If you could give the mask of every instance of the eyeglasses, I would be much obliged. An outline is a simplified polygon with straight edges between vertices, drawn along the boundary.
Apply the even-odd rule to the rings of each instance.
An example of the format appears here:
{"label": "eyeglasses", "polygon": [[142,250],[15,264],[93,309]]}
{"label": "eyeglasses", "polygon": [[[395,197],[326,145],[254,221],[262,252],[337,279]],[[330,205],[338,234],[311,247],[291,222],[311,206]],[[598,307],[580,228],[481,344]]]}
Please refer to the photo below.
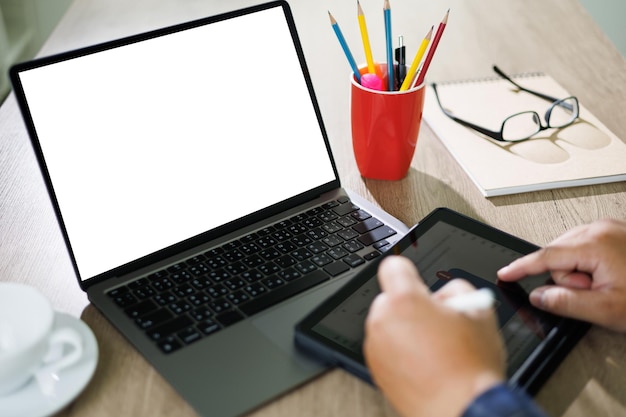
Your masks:
{"label": "eyeglasses", "polygon": [[543,124],[538,113],[534,111],[527,111],[514,114],[506,118],[502,123],[500,131],[493,131],[461,119],[457,117],[442,106],[437,90],[437,85],[433,82],[432,87],[439,106],[445,115],[460,124],[477,131],[495,140],[503,142],[515,142],[529,139],[533,136],[542,131],[551,128],[562,128],[572,124],[579,117],[579,104],[577,98],[572,96],[566,98],[560,99],[522,87],[494,65],[493,69],[498,75],[511,83],[521,90],[534,95],[552,103],[545,113],[544,117],[546,125]]}

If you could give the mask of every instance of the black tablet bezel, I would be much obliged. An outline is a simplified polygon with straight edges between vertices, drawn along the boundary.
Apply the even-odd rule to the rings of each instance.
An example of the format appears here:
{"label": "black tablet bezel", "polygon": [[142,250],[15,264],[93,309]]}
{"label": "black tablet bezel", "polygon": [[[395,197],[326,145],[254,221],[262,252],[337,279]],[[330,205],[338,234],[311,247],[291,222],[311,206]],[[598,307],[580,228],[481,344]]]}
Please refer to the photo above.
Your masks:
{"label": "black tablet bezel", "polygon": [[[378,266],[384,257],[393,254],[399,254],[438,222],[444,222],[525,255],[540,248],[533,244],[447,208],[437,208],[414,227],[384,255],[371,264],[343,287],[317,307],[295,326],[295,344],[298,349],[324,365],[340,367],[369,383],[373,383],[362,354],[357,354],[312,330],[319,322],[364,284],[376,275]],[[554,321],[553,326],[547,335],[509,378],[508,383],[515,387],[523,389],[531,395],[535,394],[543,383],[570,350],[585,333],[590,325],[582,322],[549,315]]]}

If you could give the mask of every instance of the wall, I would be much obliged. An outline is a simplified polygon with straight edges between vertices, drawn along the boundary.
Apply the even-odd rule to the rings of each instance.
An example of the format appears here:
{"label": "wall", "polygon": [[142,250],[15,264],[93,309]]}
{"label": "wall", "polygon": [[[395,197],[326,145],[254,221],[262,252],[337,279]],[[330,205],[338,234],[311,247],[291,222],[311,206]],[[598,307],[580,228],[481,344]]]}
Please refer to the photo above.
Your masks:
{"label": "wall", "polygon": [[624,20],[626,19],[626,1],[622,0],[580,0],[581,4],[586,8],[589,13],[624,57],[626,57],[626,33]]}
{"label": "wall", "polygon": [[41,47],[69,6],[72,0],[0,0],[0,103],[11,89],[7,74],[11,65],[17,62],[32,58]]}
{"label": "wall", "polygon": [[[10,89],[10,85],[7,75],[8,69],[13,63],[28,59],[34,56],[43,44],[73,0],[0,0],[0,104]],[[579,0],[582,4],[615,45],[622,55],[626,57],[626,32],[623,28],[623,21],[626,16],[626,0]]]}

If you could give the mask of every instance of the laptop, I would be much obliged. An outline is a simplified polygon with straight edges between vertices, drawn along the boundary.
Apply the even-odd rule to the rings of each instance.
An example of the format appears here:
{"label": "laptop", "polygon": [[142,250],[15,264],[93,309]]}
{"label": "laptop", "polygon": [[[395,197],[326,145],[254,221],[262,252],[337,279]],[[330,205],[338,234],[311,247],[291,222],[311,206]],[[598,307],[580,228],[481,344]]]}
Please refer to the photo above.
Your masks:
{"label": "laptop", "polygon": [[298,354],[293,346],[294,324],[398,240],[408,230],[400,221],[342,188],[288,3],[277,1],[19,64],[10,69],[12,83],[81,287],[89,299],[200,415],[230,416],[245,413],[323,372],[325,368]]}

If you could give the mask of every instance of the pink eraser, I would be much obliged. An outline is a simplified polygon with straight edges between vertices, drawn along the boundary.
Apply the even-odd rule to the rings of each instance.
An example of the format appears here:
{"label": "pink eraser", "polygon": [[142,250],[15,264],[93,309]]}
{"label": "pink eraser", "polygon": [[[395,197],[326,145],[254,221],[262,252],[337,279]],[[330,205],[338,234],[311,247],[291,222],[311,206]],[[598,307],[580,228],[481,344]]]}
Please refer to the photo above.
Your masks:
{"label": "pink eraser", "polygon": [[361,77],[361,85],[366,88],[368,88],[374,90],[383,90],[383,84],[382,80],[378,75],[374,74],[366,73],[368,74],[363,74]]}

